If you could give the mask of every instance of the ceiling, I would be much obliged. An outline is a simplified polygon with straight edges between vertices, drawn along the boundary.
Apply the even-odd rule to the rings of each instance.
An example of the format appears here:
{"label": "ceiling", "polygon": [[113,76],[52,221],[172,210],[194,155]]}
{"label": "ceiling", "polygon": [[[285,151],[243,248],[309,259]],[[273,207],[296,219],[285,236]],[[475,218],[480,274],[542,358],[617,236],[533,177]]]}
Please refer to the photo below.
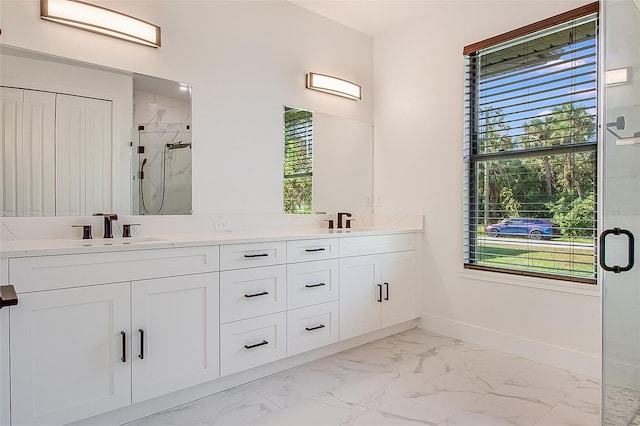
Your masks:
{"label": "ceiling", "polygon": [[289,0],[290,2],[368,35],[373,37],[398,27],[428,13],[429,9],[433,8],[434,0]]}

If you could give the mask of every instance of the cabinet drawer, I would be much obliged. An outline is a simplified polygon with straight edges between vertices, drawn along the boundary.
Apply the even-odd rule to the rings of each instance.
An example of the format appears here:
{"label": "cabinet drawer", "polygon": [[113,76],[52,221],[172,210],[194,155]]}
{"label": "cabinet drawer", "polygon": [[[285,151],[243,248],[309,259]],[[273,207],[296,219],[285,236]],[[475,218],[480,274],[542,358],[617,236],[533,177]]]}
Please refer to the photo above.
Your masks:
{"label": "cabinet drawer", "polygon": [[19,258],[9,259],[10,282],[14,284],[18,293],[110,283],[217,271],[219,267],[219,246],[209,246],[207,247],[197,247],[162,249],[104,253],[97,253]]}
{"label": "cabinet drawer", "polygon": [[339,341],[338,329],[339,325],[338,318],[338,301],[327,303],[294,310],[287,312],[287,334],[288,356],[297,354]]}
{"label": "cabinet drawer", "polygon": [[287,309],[293,309],[327,302],[339,299],[339,262],[336,258],[335,260],[328,260],[293,264],[287,265]]}
{"label": "cabinet drawer", "polygon": [[220,322],[224,323],[284,311],[286,307],[286,265],[278,265],[265,267],[244,269],[220,272]]}
{"label": "cabinet drawer", "polygon": [[220,330],[220,339],[221,375],[223,376],[248,369],[280,359],[286,356],[286,313],[282,312],[221,325]]}
{"label": "cabinet drawer", "polygon": [[313,240],[307,240],[287,241],[287,262],[291,263],[298,262],[302,262],[312,260],[316,260],[333,259],[338,257],[338,239],[317,239]]}
{"label": "cabinet drawer", "polygon": [[374,254],[401,251],[415,250],[416,246],[416,238],[414,233],[407,233],[405,234],[398,234],[370,236],[342,238],[340,241],[340,253],[342,257]]}
{"label": "cabinet drawer", "polygon": [[286,243],[282,241],[278,242],[268,242],[224,245],[220,247],[220,266],[222,270],[236,269],[281,264],[286,263]]}

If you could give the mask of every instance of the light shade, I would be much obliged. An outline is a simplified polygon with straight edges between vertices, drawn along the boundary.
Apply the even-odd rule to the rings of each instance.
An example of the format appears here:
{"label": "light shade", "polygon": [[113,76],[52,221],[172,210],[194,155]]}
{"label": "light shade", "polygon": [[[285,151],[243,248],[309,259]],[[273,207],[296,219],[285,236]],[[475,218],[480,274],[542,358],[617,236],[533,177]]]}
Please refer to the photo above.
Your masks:
{"label": "light shade", "polygon": [[159,47],[161,43],[161,34],[160,27],[130,16],[98,6],[75,0],[41,0],[41,18],[47,20],[93,32],[153,47]]}
{"label": "light shade", "polygon": [[306,88],[319,91],[356,100],[361,100],[361,87],[358,85],[348,81],[338,78],[326,75],[311,72],[306,74]]}
{"label": "light shade", "polygon": [[608,86],[622,84],[626,84],[629,80],[629,68],[621,68],[619,69],[606,70],[605,75],[605,84]]}

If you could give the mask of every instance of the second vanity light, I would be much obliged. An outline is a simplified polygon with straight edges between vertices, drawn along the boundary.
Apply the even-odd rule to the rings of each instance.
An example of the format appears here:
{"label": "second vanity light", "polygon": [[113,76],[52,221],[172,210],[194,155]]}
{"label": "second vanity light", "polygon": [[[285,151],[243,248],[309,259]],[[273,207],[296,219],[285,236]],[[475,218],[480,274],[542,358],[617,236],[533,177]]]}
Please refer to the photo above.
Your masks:
{"label": "second vanity light", "polygon": [[306,88],[323,92],[351,99],[356,100],[361,100],[361,87],[354,83],[335,77],[311,72],[306,74]]}

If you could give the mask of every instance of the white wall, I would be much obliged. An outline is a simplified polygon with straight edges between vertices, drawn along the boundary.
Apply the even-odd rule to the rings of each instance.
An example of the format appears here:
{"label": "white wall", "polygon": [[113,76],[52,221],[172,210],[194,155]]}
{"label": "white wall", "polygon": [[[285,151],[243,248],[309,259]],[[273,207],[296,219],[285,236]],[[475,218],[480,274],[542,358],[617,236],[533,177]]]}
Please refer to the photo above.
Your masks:
{"label": "white wall", "polygon": [[[372,81],[372,38],[284,1],[218,1],[178,0],[153,2],[140,0],[114,1],[99,0],[94,2],[157,24],[162,27],[162,47],[155,49],[105,37],[41,20],[39,16],[39,0],[2,0],[0,23],[3,44],[168,79],[188,82],[193,85],[193,208],[196,213],[228,212],[241,213],[281,213],[283,160],[282,107],[288,105],[370,122],[373,114]],[[363,99],[358,102],[304,89],[304,75],[310,71],[332,74],[363,85]]]}
{"label": "white wall", "polygon": [[462,219],[463,50],[464,46],[586,4],[591,1],[442,1],[434,2],[429,14],[374,39],[374,142],[374,185],[376,201],[381,197],[382,205],[375,208],[377,213],[425,213],[424,264],[425,283],[422,297],[423,327],[562,367],[599,376],[600,335],[599,292],[596,286],[561,284],[551,281],[517,278],[507,275],[462,270]]}

